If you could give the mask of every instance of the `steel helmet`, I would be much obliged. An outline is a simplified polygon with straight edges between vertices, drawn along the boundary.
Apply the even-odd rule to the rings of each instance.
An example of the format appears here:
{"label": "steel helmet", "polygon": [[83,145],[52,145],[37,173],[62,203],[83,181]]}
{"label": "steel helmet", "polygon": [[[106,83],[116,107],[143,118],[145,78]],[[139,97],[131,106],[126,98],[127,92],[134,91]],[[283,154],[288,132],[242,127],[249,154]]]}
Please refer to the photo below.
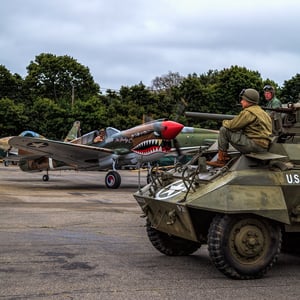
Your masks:
{"label": "steel helmet", "polygon": [[240,94],[240,99],[244,99],[249,102],[253,103],[258,104],[259,100],[259,93],[255,89],[249,88],[247,89],[243,89]]}
{"label": "steel helmet", "polygon": [[275,91],[273,86],[269,85],[265,85],[263,89],[264,92],[271,92],[273,97],[275,95]]}

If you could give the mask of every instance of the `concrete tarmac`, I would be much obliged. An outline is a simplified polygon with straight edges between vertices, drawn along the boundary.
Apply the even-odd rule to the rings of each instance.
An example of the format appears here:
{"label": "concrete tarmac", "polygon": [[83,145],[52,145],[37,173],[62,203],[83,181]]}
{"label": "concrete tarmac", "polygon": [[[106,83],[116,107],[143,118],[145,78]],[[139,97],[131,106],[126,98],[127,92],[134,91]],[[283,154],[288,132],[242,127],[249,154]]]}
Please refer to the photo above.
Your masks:
{"label": "concrete tarmac", "polygon": [[[121,171],[122,181],[121,187],[115,190],[107,189],[104,183],[105,172],[83,172],[67,171],[51,172],[49,182],[42,182],[42,173],[24,173],[15,166],[4,167],[0,165],[0,299],[180,299],[300,299],[300,255],[281,254],[278,262],[263,279],[246,281],[231,280],[220,273],[210,261],[206,246],[202,246],[197,252],[187,257],[170,257],[162,255],[149,242],[144,225],[146,220],[141,217],[141,211],[132,195],[138,188],[138,173],[134,171]],[[144,173],[142,183],[146,182]]]}

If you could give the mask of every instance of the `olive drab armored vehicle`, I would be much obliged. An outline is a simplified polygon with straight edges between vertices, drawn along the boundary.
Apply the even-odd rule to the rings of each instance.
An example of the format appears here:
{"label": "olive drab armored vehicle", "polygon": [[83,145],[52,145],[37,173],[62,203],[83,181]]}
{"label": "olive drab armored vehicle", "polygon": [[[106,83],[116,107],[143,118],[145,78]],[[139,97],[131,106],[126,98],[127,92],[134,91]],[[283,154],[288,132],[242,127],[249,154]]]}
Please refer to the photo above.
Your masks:
{"label": "olive drab armored vehicle", "polygon": [[209,255],[216,268],[228,277],[236,279],[250,279],[263,277],[277,260],[283,244],[292,235],[300,233],[300,103],[295,103],[276,110],[281,116],[281,128],[278,135],[274,137],[267,153],[257,154],[241,154],[233,148],[229,151],[230,159],[225,167],[219,168],[206,165],[206,161],[216,158],[217,148],[216,144],[205,150],[201,149],[186,165],[175,165],[173,169],[165,171],[153,169],[151,173],[152,178],[151,182],[137,191],[134,195],[146,218],[147,233],[150,241],[157,250],[166,255],[176,256],[193,254],[202,244],[207,244]]}

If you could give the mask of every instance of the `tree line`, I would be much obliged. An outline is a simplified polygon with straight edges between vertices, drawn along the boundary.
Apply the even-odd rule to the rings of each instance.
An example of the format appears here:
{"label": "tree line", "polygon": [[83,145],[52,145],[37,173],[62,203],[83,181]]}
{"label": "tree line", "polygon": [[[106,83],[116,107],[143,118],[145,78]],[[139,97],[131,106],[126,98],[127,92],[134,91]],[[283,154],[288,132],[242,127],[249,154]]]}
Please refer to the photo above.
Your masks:
{"label": "tree line", "polygon": [[[190,74],[184,77],[177,72],[169,72],[153,79],[151,86],[146,86],[141,82],[132,86],[121,86],[119,91],[107,90],[105,94],[101,94],[100,85],[94,81],[88,67],[82,65],[75,59],[69,56],[58,56],[47,53],[43,53],[35,57],[27,67],[27,75],[23,78],[17,74],[12,74],[4,65],[0,65],[0,137],[18,134],[25,130],[32,130],[52,139],[63,139],[75,120],[81,121],[82,133],[110,126],[115,127],[121,130],[140,124],[145,116],[155,119],[167,118],[177,120],[185,125],[190,126],[218,129],[220,124],[215,121],[202,121],[186,118],[182,112],[184,106],[187,111],[227,114],[236,114],[240,111],[238,95],[243,88],[254,88],[261,92],[265,84],[272,84],[276,89],[276,96],[284,103],[299,101],[300,89],[300,73],[285,81],[281,88],[271,79],[263,80],[259,72],[238,66],[233,66],[219,70],[209,70],[203,74]],[[261,93],[261,105],[265,104]]]}

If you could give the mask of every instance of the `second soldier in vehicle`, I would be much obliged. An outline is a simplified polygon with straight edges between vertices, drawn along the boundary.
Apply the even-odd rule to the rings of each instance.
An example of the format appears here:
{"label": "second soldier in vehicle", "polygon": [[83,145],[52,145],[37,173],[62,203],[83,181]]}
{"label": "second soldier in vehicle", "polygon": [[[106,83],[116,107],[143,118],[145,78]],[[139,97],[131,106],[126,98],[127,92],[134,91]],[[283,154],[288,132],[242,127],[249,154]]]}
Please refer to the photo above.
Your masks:
{"label": "second soldier in vehicle", "polygon": [[273,86],[269,85],[265,85],[263,89],[264,93],[264,97],[267,102],[266,107],[266,109],[272,120],[273,129],[272,131],[274,135],[277,135],[282,132],[282,124],[281,115],[280,113],[273,110],[268,110],[269,107],[269,109],[273,109],[280,108],[282,105],[281,101],[275,96],[275,90]]}

